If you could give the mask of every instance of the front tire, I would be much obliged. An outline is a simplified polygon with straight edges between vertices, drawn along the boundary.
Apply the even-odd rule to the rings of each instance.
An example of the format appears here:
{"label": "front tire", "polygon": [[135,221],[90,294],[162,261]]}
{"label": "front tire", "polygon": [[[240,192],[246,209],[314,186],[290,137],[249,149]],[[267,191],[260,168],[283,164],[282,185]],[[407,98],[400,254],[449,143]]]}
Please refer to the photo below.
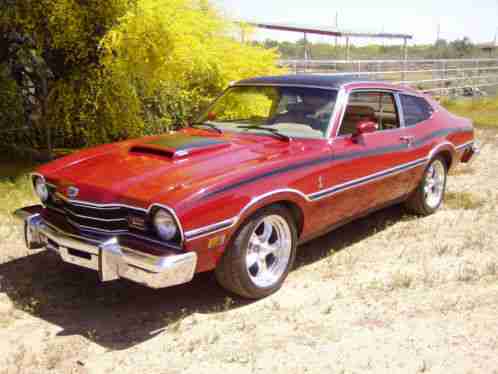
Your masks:
{"label": "front tire", "polygon": [[408,199],[405,204],[408,209],[414,213],[425,216],[432,214],[438,210],[444,199],[447,177],[447,165],[445,161],[442,157],[438,156],[431,160],[425,171],[421,181],[417,188]]}
{"label": "front tire", "polygon": [[215,271],[216,277],[220,285],[226,289],[245,298],[256,299],[265,297],[277,291],[282,285],[294,263],[297,244],[297,231],[295,222],[291,214],[284,206],[274,205],[263,209],[252,216],[243,224],[226,250]]}

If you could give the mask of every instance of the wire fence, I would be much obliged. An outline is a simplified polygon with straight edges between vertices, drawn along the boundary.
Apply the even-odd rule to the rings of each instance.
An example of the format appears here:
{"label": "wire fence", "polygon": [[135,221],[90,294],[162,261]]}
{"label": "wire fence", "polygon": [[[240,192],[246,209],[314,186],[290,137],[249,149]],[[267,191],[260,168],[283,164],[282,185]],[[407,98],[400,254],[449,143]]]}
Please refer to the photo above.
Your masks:
{"label": "wire fence", "polygon": [[498,58],[485,58],[481,59],[449,59],[397,60],[281,60],[278,65],[296,73],[347,75],[352,74],[376,80],[389,81],[399,84],[411,86],[428,93],[444,96],[468,96],[496,94],[498,87]]}

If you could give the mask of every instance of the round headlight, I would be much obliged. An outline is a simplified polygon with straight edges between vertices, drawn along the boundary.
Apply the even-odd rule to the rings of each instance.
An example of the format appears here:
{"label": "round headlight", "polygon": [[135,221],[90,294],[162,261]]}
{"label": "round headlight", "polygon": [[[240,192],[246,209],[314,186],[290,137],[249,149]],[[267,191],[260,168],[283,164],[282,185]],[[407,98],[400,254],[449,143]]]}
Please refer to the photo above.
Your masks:
{"label": "round headlight", "polygon": [[178,233],[178,229],[175,220],[171,214],[165,210],[159,209],[155,214],[153,219],[155,228],[158,235],[161,239],[166,240],[170,240],[174,238]]}
{"label": "round headlight", "polygon": [[40,177],[36,177],[34,181],[34,183],[35,191],[38,196],[42,202],[43,202],[47,201],[49,196],[49,192],[46,184],[44,179]]}

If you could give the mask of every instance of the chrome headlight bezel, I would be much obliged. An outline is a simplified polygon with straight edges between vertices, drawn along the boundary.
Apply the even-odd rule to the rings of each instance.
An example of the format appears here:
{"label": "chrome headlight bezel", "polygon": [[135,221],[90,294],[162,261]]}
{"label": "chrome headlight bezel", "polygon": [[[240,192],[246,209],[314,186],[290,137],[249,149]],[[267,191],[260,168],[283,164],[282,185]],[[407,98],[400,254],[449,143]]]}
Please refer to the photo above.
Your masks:
{"label": "chrome headlight bezel", "polygon": [[40,175],[33,175],[32,183],[33,185],[33,189],[38,198],[44,203],[49,199],[49,192],[48,187],[46,181],[44,177]]}
{"label": "chrome headlight bezel", "polygon": [[174,216],[167,210],[162,208],[159,208],[154,211],[152,219],[154,229],[157,235],[161,240],[168,241],[172,241],[180,236],[180,229]]}

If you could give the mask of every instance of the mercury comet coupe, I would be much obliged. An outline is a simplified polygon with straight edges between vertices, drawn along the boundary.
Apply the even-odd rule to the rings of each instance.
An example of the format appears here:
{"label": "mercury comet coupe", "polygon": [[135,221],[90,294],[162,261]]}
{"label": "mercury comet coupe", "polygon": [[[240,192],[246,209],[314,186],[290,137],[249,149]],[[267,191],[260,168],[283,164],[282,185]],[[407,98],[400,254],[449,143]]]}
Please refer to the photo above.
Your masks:
{"label": "mercury comet coupe", "polygon": [[298,244],[317,237],[345,223],[392,204],[403,203],[412,211],[421,215],[433,214],[443,202],[448,170],[460,162],[469,162],[476,153],[473,126],[469,120],[452,115],[429,97],[405,87],[341,76],[295,75],[244,80],[229,87],[191,127],[172,133],[121,142],[84,150],[42,166],[32,176],[32,184],[42,204],[24,208],[15,213],[25,222],[25,240],[29,249],[47,248],[59,254],[63,261],[97,271],[102,282],[125,278],[157,289],[189,282],[196,273],[214,270],[219,283],[228,290],[247,298],[261,298],[279,289],[293,265]]}

